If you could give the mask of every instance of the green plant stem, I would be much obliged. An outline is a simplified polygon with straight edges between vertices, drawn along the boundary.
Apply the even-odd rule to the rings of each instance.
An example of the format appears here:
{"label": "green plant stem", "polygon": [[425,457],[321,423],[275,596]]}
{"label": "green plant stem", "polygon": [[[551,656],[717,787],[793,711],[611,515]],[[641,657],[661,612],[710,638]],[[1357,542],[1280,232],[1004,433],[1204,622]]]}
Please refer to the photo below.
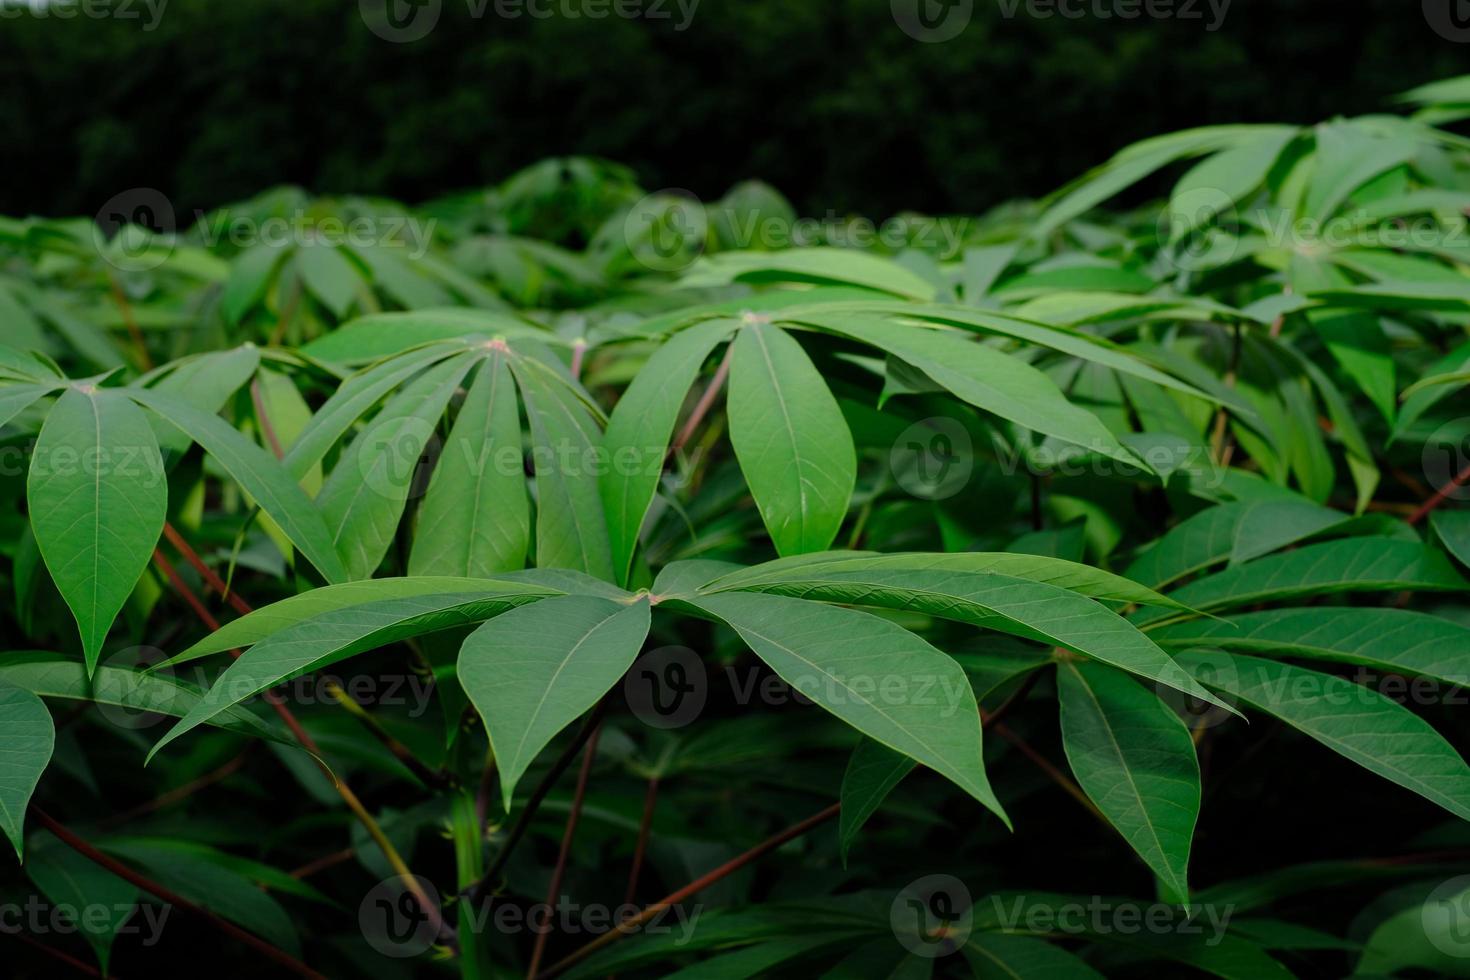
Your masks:
{"label": "green plant stem", "polygon": [[30,811],[33,817],[54,836],[86,858],[169,905],[190,911],[209,921],[217,928],[236,939],[250,946],[295,974],[315,980],[325,980],[324,976],[278,948],[215,914],[191,902],[105,854],[74,833],[37,806],[32,805]]}

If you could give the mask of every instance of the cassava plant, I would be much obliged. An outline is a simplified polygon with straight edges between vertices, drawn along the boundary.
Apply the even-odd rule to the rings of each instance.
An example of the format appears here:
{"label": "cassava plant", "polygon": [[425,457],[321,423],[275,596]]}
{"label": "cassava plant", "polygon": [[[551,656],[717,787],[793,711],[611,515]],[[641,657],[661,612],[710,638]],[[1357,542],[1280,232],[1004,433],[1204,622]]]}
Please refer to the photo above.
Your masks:
{"label": "cassava plant", "polygon": [[[544,162],[491,189],[409,207],[277,190],[179,227],[9,219],[0,224],[0,491],[7,495],[0,677],[0,824],[18,859],[0,872],[0,945],[18,977],[62,969],[107,977],[186,969],[228,976],[723,977],[1470,976],[1470,715],[1470,512],[1469,141],[1448,129],[1465,116],[1470,84],[1459,78],[1408,94],[1415,114],[1190,130],[1135,144],[1051,197],[974,217],[910,216],[904,235],[855,246],[851,223],[793,237],[796,210],[768,186],[744,183],[715,203],[639,188],[628,169],[585,157]],[[420,239],[335,240],[357,218],[368,228],[441,229]],[[1155,202],[1118,213],[1098,209],[1128,189]],[[299,236],[266,240],[272,218]]]}

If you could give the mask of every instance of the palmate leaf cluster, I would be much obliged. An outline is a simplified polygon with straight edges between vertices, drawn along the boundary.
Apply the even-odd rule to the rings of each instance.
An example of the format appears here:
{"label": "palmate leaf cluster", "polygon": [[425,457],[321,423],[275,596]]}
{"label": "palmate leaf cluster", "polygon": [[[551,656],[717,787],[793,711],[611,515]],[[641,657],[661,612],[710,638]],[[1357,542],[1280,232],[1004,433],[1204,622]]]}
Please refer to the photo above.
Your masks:
{"label": "palmate leaf cluster", "polygon": [[[1470,141],[1456,134],[1470,87],[1454,79],[1408,94],[1409,114],[1192,130],[1134,144],[1050,197],[973,217],[907,217],[904,233],[852,248],[857,219],[806,229],[775,190],[745,183],[715,203],[642,190],[625,168],[586,158],[546,161],[493,188],[416,207],[276,190],[172,232],[131,224],[107,238],[85,221],[0,220],[0,486],[9,497],[0,686],[0,824],[22,862],[3,886],[116,913],[81,935],[98,960],[188,954],[138,949],[124,926],[158,898],[88,859],[26,816],[31,805],[81,826],[103,853],[324,972],[373,970],[384,952],[355,922],[354,907],[407,856],[456,926],[404,960],[405,975],[525,973],[537,937],[477,921],[477,904],[622,898],[630,862],[649,865],[626,897],[647,903],[833,802],[838,816],[702,893],[692,933],[644,932],[583,957],[574,933],[551,938],[569,976],[1127,976],[1162,968],[1229,977],[1470,971],[1459,920],[1470,806],[1461,688],[1470,684],[1470,492],[1459,485],[1470,462]],[[1252,860],[1223,825],[1291,788],[1268,780],[1263,746],[1352,799],[1388,799],[1420,836],[1390,841],[1325,800],[1315,819],[1349,827],[1329,852],[1282,829],[1272,853]],[[910,929],[904,897],[929,871],[965,885],[963,926]],[[328,225],[433,229],[421,242],[335,240]],[[307,230],[299,240],[242,242],[218,230],[275,219]],[[592,730],[586,801],[559,774]],[[413,689],[421,701],[351,695],[350,677]],[[1118,929],[1118,909],[1159,913],[1151,929]],[[671,720],[657,706],[692,692],[694,711]],[[571,810],[581,818],[575,845],[554,858]],[[1314,908],[1303,898],[1334,891],[1346,907]],[[1058,927],[1079,906],[1111,912]],[[347,848],[322,877],[311,859]],[[1109,211],[1120,194],[1154,203]]]}

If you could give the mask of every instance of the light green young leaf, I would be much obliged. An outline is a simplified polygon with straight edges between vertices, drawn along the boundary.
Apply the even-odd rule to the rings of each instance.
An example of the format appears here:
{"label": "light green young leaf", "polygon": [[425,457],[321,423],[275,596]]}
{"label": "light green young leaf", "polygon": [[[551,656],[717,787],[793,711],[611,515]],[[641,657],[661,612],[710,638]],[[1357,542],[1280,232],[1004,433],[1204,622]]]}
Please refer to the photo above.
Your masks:
{"label": "light green young leaf", "polygon": [[844,519],[855,482],[856,458],[851,435],[835,399],[799,344],[782,330],[761,322],[744,325],[733,344],[728,411],[731,442],[776,551],[784,556],[821,550],[831,544]]}
{"label": "light green young leaf", "polygon": [[89,671],[96,668],[106,635],[149,562],[163,526],[167,508],[167,486],[159,447],[145,415],[120,391],[84,386],[67,389],[49,414],[37,440],[28,475],[27,493],[32,529],[48,570],[78,622]]}
{"label": "light green young leaf", "polygon": [[625,583],[645,517],[653,500],[676,421],[687,394],[708,354],[732,330],[728,321],[714,320],[677,333],[651,356],[619,399],[609,419],[602,443],[610,464],[599,485],[608,525],[615,580]]}
{"label": "light green young leaf", "polygon": [[223,467],[277,524],[294,545],[329,583],[343,581],[348,576],[334,549],[330,533],[320,513],[274,457],[238,432],[218,416],[200,412],[183,402],[147,389],[124,389],[128,397],[157,413],[191,437]]}
{"label": "light green young leaf", "polygon": [[55,740],[55,730],[49,711],[39,697],[24,689],[0,681],[0,746],[5,747],[0,754],[0,827],[12,843],[18,858],[23,858],[24,836],[24,817],[32,795],[51,759]]}
{"label": "light green young leaf", "polygon": [[727,593],[687,600],[687,604],[729,625],[786,683],[865,735],[933,769],[960,787],[1010,825],[989,785],[983,766],[979,709],[964,671],[955,661],[920,638],[893,623],[864,612],[773,595]]}
{"label": "light green young leaf", "polygon": [[1185,903],[1188,899],[1187,873],[1193,834],[1201,802],[1200,772],[1191,736],[1177,715],[1151,692],[1120,673],[1086,662],[1063,662],[1057,670],[1064,751],[1081,787],[1161,881],[1171,901]]}
{"label": "light green young leaf", "polygon": [[1274,661],[1233,654],[1192,652],[1179,655],[1180,665],[1197,672],[1201,681],[1252,707],[1276,717],[1356,763],[1416,793],[1464,819],[1470,819],[1470,770],[1454,748],[1427,723],[1394,701],[1365,686],[1337,677]]}
{"label": "light green young leaf", "polygon": [[566,596],[543,600],[522,610],[513,610],[481,626],[463,643],[458,663],[458,678],[484,721],[498,765],[505,808],[509,811],[516,782],[555,735],[594,705],[624,675],[637,656],[650,627],[650,603],[641,600],[628,604],[591,596]]}
{"label": "light green young leaf", "polygon": [[483,576],[524,567],[530,544],[530,511],[522,453],[519,408],[512,379],[504,357],[498,353],[486,358],[478,370],[437,463],[419,513],[408,569],[411,575],[450,575]]}

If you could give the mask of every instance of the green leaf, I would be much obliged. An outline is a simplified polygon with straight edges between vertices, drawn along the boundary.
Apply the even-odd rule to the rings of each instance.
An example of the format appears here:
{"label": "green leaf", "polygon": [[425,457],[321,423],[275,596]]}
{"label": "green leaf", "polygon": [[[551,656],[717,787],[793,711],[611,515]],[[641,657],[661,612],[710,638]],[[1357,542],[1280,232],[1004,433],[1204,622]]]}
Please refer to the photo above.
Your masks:
{"label": "green leaf", "polygon": [[1103,976],[1078,957],[1050,943],[1038,939],[998,932],[973,932],[961,949],[970,964],[976,980],[1103,980]]}
{"label": "green leaf", "polygon": [[239,433],[218,416],[200,412],[183,402],[145,389],[125,389],[127,396],[162,416],[193,439],[221,465],[288,537],[292,543],[329,582],[344,581],[348,576],[333,547],[330,533],[320,513],[274,457]]}
{"label": "green leaf", "polygon": [[1145,465],[1125,449],[1094,414],[1071,403],[1048,376],[1025,361],[949,330],[920,329],[874,317],[851,317],[821,322],[821,326],[879,348],[916,368],[963,401],[1025,427],[1146,470]]}
{"label": "green leaf", "polygon": [[316,501],[349,578],[369,578],[381,563],[397,529],[420,459],[434,433],[436,424],[465,375],[475,364],[474,355],[464,354],[431,367],[394,397],[348,447],[333,469]]}
{"label": "green leaf", "polygon": [[[1291,552],[1257,559],[1199,580],[1174,591],[1171,597],[1197,610],[1209,612],[1256,603],[1352,591],[1382,591],[1402,589],[1430,591],[1464,591],[1470,585],[1443,555],[1417,542],[1373,537],[1343,539],[1304,546]],[[1171,614],[1149,613],[1135,619],[1140,624],[1154,622]]]}
{"label": "green leaf", "polygon": [[1360,765],[1416,793],[1464,819],[1470,819],[1470,770],[1453,747],[1425,721],[1384,695],[1341,678],[1274,661],[1239,655],[1182,653],[1179,664],[1196,672],[1202,682],[1281,720]]}
{"label": "green leaf", "polygon": [[382,600],[325,612],[268,636],[232,663],[194,708],[154,746],[149,755],[150,761],[164,746],[223,711],[282,682],[406,638],[482,621],[524,603],[542,598],[541,590],[529,591],[516,586],[491,584],[487,589]]}
{"label": "green leaf", "polygon": [[509,811],[516,782],[555,735],[594,705],[624,675],[637,656],[650,627],[649,602],[620,603],[593,596],[563,596],[506,613],[476,629],[463,644],[458,662],[458,678],[484,721],[498,765],[505,808]]}
{"label": "green leaf", "polygon": [[835,551],[773,560],[709,580],[701,591],[718,591],[789,580],[821,566],[824,571],[864,571],[868,570],[986,572],[1048,584],[1100,600],[1183,608],[1179,603],[1129,579],[1077,562],[1032,554],[972,552],[938,554],[932,553],[898,553],[882,555],[873,552]]}
{"label": "green leaf", "polygon": [[1268,500],[1222,504],[1207,508],[1183,521],[1163,535],[1126,570],[1128,577],[1157,588],[1163,588],[1186,576],[1228,560],[1232,565],[1258,557],[1346,523],[1350,516],[1307,501]]}
{"label": "green leaf", "polygon": [[850,432],[835,399],[799,344],[782,330],[761,322],[744,325],[734,342],[730,375],[728,411],[731,441],[766,528],[779,554],[788,555],[823,550],[831,544],[843,521],[855,482],[856,459]]}
{"label": "green leaf", "polygon": [[56,389],[60,385],[26,384],[15,384],[0,388],[0,428],[18,416],[38,400]]}
{"label": "green leaf", "polygon": [[1208,157],[1186,172],[1173,189],[1168,207],[1170,241],[1176,241],[1196,228],[1209,224],[1221,211],[1239,202],[1263,183],[1281,153],[1299,132],[1298,128],[1282,126]]}
{"label": "green leaf", "polygon": [[778,596],[728,593],[685,601],[730,626],[758,656],[792,687],[868,737],[923,764],[945,776],[1010,825],[988,782],[983,765],[978,707],[964,671],[954,660],[913,634],[891,622],[863,612]]}
{"label": "green leaf", "polygon": [[147,565],[162,530],[167,508],[167,487],[159,446],[145,416],[119,391],[84,386],[67,389],[43,424],[33,455],[26,484],[32,529],[48,570],[77,621],[89,670],[95,669],[107,633]]}
{"label": "green leaf", "polygon": [[1234,615],[1227,619],[1196,620],[1164,626],[1149,633],[1161,646],[1177,648],[1206,647],[1257,654],[1329,660],[1432,678],[1450,684],[1470,687],[1470,629],[1446,619],[1407,610],[1388,608],[1329,607],[1272,610]]}
{"label": "green leaf", "polygon": [[651,356],[620,397],[610,417],[602,441],[610,465],[600,480],[600,490],[608,525],[615,580],[625,583],[647,512],[655,494],[676,422],[688,391],[713,348],[732,330],[728,321],[716,320],[677,333]]}
{"label": "green leaf", "polygon": [[316,588],[262,607],[227,623],[180,654],[162,663],[156,669],[172,666],[231,649],[245,649],[287,628],[329,612],[386,600],[440,594],[473,592],[479,590],[491,593],[520,589],[528,595],[548,597],[564,593],[553,587],[501,580],[439,576],[395,577],[361,580]]}
{"label": "green leaf", "polygon": [[149,838],[113,838],[97,841],[99,848],[116,857],[140,867],[147,876],[191,901],[256,934],[294,956],[300,956],[300,944],[294,920],[278,902],[247,877],[226,862],[214,860],[209,849],[185,841]]}
{"label": "green leaf", "polygon": [[1439,510],[1431,513],[1430,518],[1431,527],[1445,547],[1461,564],[1470,567],[1470,510],[1451,511]]}
{"label": "green leaf", "polygon": [[24,834],[24,818],[32,795],[51,759],[55,740],[55,730],[50,714],[45,705],[34,693],[0,681],[0,743],[5,749],[0,755],[0,824],[15,849],[18,858],[23,858]]}
{"label": "green leaf", "polygon": [[33,850],[25,865],[27,874],[58,912],[66,908],[73,913],[65,916],[74,930],[80,932],[96,956],[101,974],[108,977],[111,950],[119,928],[135,913],[139,891],[137,887],[98,865],[87,857],[57,841],[48,840]]}
{"label": "green leaf", "polygon": [[255,305],[263,299],[267,292],[271,279],[283,257],[287,254],[287,248],[267,242],[262,242],[241,253],[231,265],[229,276],[225,283],[221,298],[221,311],[229,323],[238,325]]}
{"label": "green leaf", "polygon": [[411,376],[446,358],[464,351],[462,345],[439,344],[406,353],[366,369],[348,378],[319,409],[286,454],[283,462],[294,480],[302,480],[348,430],[355,421],[389,392],[397,388]]}
{"label": "green leaf", "polygon": [[853,249],[828,247],[805,247],[774,252],[740,251],[722,252],[699,260],[680,283],[686,287],[718,285],[737,281],[768,282],[784,281],[851,284],[921,301],[933,300],[935,293],[934,285],[892,260]]}
{"label": "green leaf", "polygon": [[1219,704],[1150,639],[1126,620],[1090,598],[1050,585],[986,572],[869,568],[856,570],[834,569],[824,562],[804,573],[794,572],[780,582],[741,586],[745,590],[823,601],[913,611],[993,629],[1051,645],[1057,645],[1200,698]]}
{"label": "green leaf", "polygon": [[526,334],[549,340],[554,338],[545,329],[509,313],[478,309],[446,308],[375,314],[356,318],[325,334],[303,347],[301,353],[321,360],[343,363],[360,363],[393,355],[431,342],[470,337],[490,338]]}
{"label": "green leaf", "polygon": [[863,738],[850,758],[840,789],[839,851],[845,866],[850,849],[861,829],[889,794],[916,764],[912,759],[871,739]]}
{"label": "green leaf", "polygon": [[366,289],[366,284],[356,268],[338,248],[324,244],[302,246],[296,250],[296,267],[307,290],[319,300],[339,319],[345,316],[357,298],[359,291]]}
{"label": "green leaf", "polygon": [[455,575],[487,577],[496,572],[523,568],[530,545],[530,511],[524,468],[518,403],[512,378],[503,356],[497,352],[481,363],[434,470],[430,485],[420,508],[408,569],[411,575]]}
{"label": "green leaf", "polygon": [[614,579],[607,523],[598,490],[599,456],[602,446],[596,422],[578,397],[567,390],[566,382],[538,360],[520,356],[510,363],[523,399],[531,433],[536,493],[536,564],[541,567],[575,569],[608,581]]}
{"label": "green leaf", "polygon": [[1188,898],[1187,872],[1193,834],[1201,802],[1200,772],[1191,736],[1176,714],[1154,694],[1123,675],[1093,663],[1063,662],[1057,670],[1064,751],[1082,789],[1162,882],[1170,900],[1184,904]]}
{"label": "green leaf", "polygon": [[[106,665],[99,666],[90,677],[83,663],[65,655],[42,651],[21,651],[0,654],[0,682],[42,697],[88,702],[121,712],[110,717],[131,720],[151,713],[181,717],[199,703],[202,691],[192,683],[164,674]],[[233,733],[296,747],[295,741],[268,726],[247,709],[236,707],[213,718],[210,724]]]}
{"label": "green leaf", "polygon": [[1353,121],[1339,121],[1316,127],[1316,169],[1312,176],[1303,209],[1306,216],[1320,220],[1330,217],[1355,190],[1374,177],[1411,159],[1419,149],[1414,142],[1400,138],[1386,138]]}

